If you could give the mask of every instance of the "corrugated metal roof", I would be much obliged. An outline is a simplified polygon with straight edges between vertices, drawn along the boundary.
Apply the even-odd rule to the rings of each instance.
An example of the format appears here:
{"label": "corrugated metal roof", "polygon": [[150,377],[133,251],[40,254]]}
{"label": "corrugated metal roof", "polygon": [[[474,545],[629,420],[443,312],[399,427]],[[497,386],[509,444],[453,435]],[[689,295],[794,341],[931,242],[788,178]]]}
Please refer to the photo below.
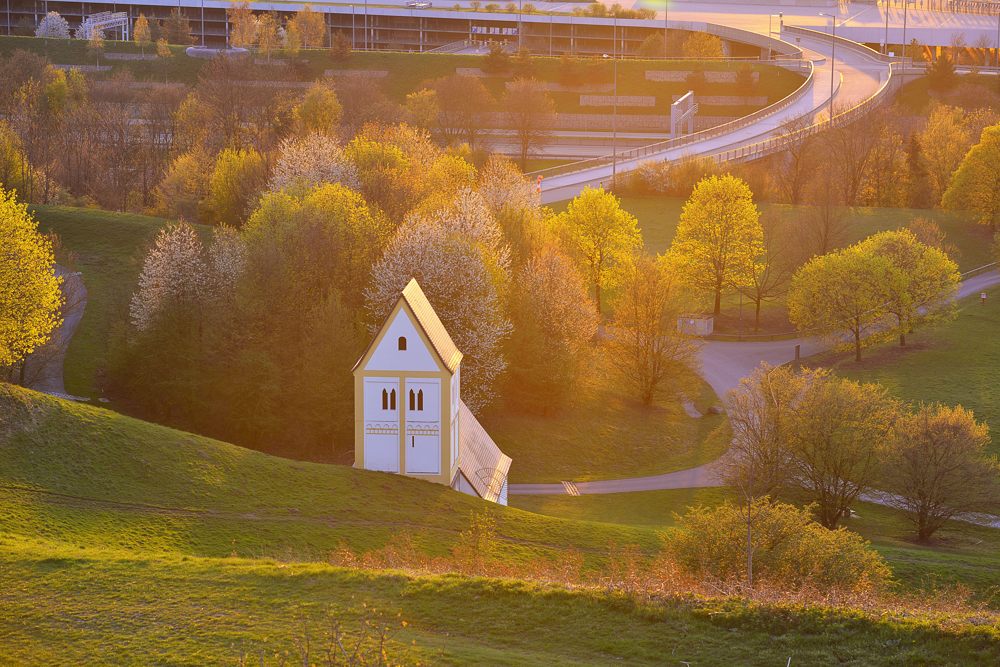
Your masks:
{"label": "corrugated metal roof", "polygon": [[464,403],[460,402],[459,468],[461,472],[474,488],[480,497],[491,502],[496,502],[500,496],[503,485],[506,480],[512,460],[502,452]]}
{"label": "corrugated metal roof", "polygon": [[454,373],[458,367],[463,357],[415,279],[411,279],[402,292],[402,296],[416,317],[438,355],[450,372]]}

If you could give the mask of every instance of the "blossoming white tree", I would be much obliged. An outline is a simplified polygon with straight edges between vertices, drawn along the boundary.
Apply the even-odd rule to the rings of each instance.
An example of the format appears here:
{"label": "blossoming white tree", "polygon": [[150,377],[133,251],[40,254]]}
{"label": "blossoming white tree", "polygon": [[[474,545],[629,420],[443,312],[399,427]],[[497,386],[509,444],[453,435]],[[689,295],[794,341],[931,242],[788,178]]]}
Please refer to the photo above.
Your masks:
{"label": "blossoming white tree", "polygon": [[500,344],[510,335],[512,326],[504,312],[502,298],[496,275],[506,273],[487,246],[451,229],[440,220],[411,219],[400,228],[373,271],[371,285],[366,293],[369,312],[374,322],[382,322],[411,277],[416,278],[447,329],[464,356],[462,398],[474,412],[487,404],[493,396],[493,383],[506,367]]}
{"label": "blossoming white tree", "polygon": [[334,138],[326,134],[315,132],[300,138],[289,138],[284,140],[279,147],[279,156],[275,165],[268,188],[272,191],[285,190],[304,191],[322,183],[339,183],[356,190],[359,186],[357,168],[345,158],[342,150]]}
{"label": "blossoming white tree", "polygon": [[166,227],[157,235],[154,245],[147,255],[138,282],[138,288],[130,301],[130,316],[133,326],[140,331],[146,330],[167,306],[197,302],[205,294],[207,267],[204,257],[204,247],[195,230],[186,222]]}
{"label": "blossoming white tree", "polygon": [[67,39],[70,37],[70,28],[68,23],[58,12],[50,11],[40,20],[35,32],[36,37]]}

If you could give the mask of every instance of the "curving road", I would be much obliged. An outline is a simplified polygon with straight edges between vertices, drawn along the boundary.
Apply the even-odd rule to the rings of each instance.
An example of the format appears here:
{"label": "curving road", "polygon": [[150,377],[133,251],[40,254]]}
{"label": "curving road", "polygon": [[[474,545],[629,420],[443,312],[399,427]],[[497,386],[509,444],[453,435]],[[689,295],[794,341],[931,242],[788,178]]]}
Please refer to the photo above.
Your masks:
{"label": "curving road", "polygon": [[[834,54],[832,44],[821,38],[782,35],[783,39],[791,41],[803,49],[803,56],[814,63],[816,69],[812,80],[800,98],[787,107],[746,126],[725,134],[708,138],[638,158],[619,160],[615,166],[616,173],[632,171],[641,163],[651,160],[673,160],[693,156],[709,156],[761,142],[781,135],[788,123],[801,120],[812,122],[827,115],[831,98],[831,78],[833,82],[833,110],[850,107],[873,96],[889,75],[889,64],[870,55],[859,49],[838,48]],[[556,173],[542,180],[542,203],[549,203],[573,198],[586,186],[598,186],[612,178],[612,164],[601,164],[570,173]]]}
{"label": "curving road", "polygon": [[[796,344],[800,346],[802,358],[828,349],[828,344],[816,338],[805,337],[790,340],[759,342],[736,342],[706,341],[700,352],[701,374],[718,396],[723,397],[732,389],[738,387],[741,379],[751,374],[756,367],[765,362],[771,365],[781,365],[794,360]],[[698,467],[652,476],[584,482],[574,482],[573,487],[581,494],[600,494],[722,486],[718,475],[721,459]],[[995,270],[968,278],[961,283],[957,299],[975,295],[986,289],[1000,285],[1000,271]],[[558,495],[567,493],[567,488],[561,482],[546,484],[510,484],[509,493],[515,495]]]}

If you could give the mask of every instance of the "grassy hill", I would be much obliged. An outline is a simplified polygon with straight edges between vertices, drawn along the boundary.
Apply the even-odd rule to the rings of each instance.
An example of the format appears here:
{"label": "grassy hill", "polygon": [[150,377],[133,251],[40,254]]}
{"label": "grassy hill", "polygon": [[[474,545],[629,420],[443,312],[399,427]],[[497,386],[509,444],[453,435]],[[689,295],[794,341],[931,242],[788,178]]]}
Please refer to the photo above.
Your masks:
{"label": "grassy hill", "polygon": [[[945,626],[928,617],[875,618],[851,611],[694,599],[639,603],[616,594],[515,581],[345,569],[326,564],[326,552],[341,543],[360,549],[381,544],[392,534],[412,530],[421,550],[446,550],[472,513],[486,507],[480,501],[416,480],[340,467],[287,461],[10,386],[0,385],[0,570],[5,573],[0,627],[5,659],[14,663],[236,664],[241,653],[270,658],[276,652],[296,662],[295,646],[307,631],[316,647],[333,616],[351,632],[373,608],[377,620],[398,627],[389,645],[392,660],[406,664],[662,664],[666,656],[702,664],[782,665],[790,655],[796,664],[988,664],[1000,659],[1000,627]],[[657,536],[651,529],[566,520],[497,507],[494,511],[505,559],[547,558],[574,546],[595,562],[612,541],[656,549]]]}

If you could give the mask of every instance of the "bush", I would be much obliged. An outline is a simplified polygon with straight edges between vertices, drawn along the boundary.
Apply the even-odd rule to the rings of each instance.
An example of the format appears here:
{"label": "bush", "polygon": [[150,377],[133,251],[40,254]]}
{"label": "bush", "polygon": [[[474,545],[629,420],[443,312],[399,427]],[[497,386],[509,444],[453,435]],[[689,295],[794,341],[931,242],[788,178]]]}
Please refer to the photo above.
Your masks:
{"label": "bush", "polygon": [[[891,572],[884,560],[859,535],[843,528],[829,530],[812,520],[810,508],[801,509],[764,498],[754,502],[751,508],[754,582],[790,589],[811,589],[868,592],[883,588],[890,580]],[[667,545],[667,550],[680,567],[696,577],[713,578],[731,584],[747,580],[746,527],[746,508],[727,503],[715,508],[693,507],[680,520],[679,528]]]}

